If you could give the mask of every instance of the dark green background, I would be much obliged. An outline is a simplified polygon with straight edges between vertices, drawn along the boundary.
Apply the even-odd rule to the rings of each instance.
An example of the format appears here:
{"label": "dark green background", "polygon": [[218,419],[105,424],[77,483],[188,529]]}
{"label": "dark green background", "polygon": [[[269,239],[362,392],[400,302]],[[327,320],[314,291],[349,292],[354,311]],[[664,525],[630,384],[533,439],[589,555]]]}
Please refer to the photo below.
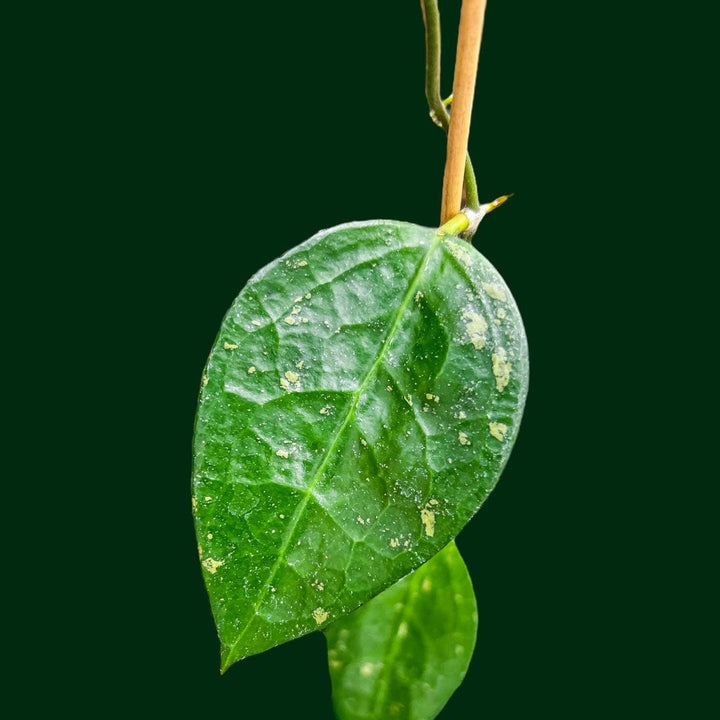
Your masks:
{"label": "dark green background", "polygon": [[[10,385],[40,389],[38,400],[18,402],[13,419],[30,443],[16,478],[39,477],[45,517],[26,490],[11,493],[19,539],[44,528],[35,556],[13,558],[13,589],[29,619],[16,624],[23,642],[13,665],[29,688],[22,696],[28,712],[67,707],[78,717],[104,717],[113,711],[145,717],[332,718],[323,637],[314,635],[238,664],[220,678],[219,650],[198,564],[190,512],[191,436],[200,373],[225,310],[253,272],[320,229],[353,219],[388,218],[437,225],[445,147],[444,134],[429,121],[423,90],[424,52],[420,4],[410,0],[353,2],[312,2],[40,9],[27,26],[33,43],[13,58],[26,138],[16,143],[24,159],[13,180],[31,199],[17,239],[44,269],[25,286],[38,302]],[[679,499],[671,443],[650,432],[651,419],[687,438],[695,416],[672,411],[657,400],[659,387],[674,397],[688,390],[686,359],[694,351],[681,343],[668,301],[656,302],[647,280],[657,276],[657,238],[647,227],[667,206],[643,194],[657,146],[645,141],[638,107],[658,81],[648,74],[649,56],[627,50],[647,28],[580,4],[489,1],[470,144],[483,201],[513,191],[516,197],[482,223],[475,242],[510,284],[525,320],[531,353],[531,387],[521,434],[499,487],[457,540],[474,580],[480,608],[479,642],[467,679],[440,717],[461,719],[654,717],[678,704],[684,717],[696,717],[694,686],[680,681],[690,631],[674,619],[674,601],[690,572],[678,540],[696,527],[691,501]],[[444,90],[449,93],[459,1],[442,0],[446,56]],[[667,293],[690,286],[680,271],[668,277]],[[646,347],[664,348],[650,362]]]}

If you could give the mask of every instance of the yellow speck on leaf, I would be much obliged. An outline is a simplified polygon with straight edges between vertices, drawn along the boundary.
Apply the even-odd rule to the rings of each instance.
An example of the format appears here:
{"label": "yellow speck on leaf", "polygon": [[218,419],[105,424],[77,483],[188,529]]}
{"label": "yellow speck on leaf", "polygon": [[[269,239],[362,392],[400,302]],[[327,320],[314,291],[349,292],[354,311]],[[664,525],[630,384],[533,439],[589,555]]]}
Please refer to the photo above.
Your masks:
{"label": "yellow speck on leaf", "polygon": [[505,348],[498,348],[496,353],[492,353],[492,370],[496,380],[496,386],[498,391],[502,391],[507,386],[509,382],[511,370],[511,363],[507,359]]}
{"label": "yellow speck on leaf", "polygon": [[483,282],[482,286],[486,293],[493,299],[505,302],[507,298],[505,290],[500,284],[487,283]]}
{"label": "yellow speck on leaf", "polygon": [[204,499],[207,503],[208,502],[212,500],[212,497],[209,496],[205,496]]}
{"label": "yellow speck on leaf", "polygon": [[312,296],[310,292],[306,293],[305,298],[306,299],[311,299]]}
{"label": "yellow speck on leaf", "polygon": [[284,458],[288,458],[290,454],[286,451],[281,449],[276,451],[276,455],[279,457]]}
{"label": "yellow speck on leaf", "polygon": [[216,573],[218,568],[225,564],[225,560],[216,560],[212,558],[208,558],[202,561],[202,564],[205,569],[212,574]]}
{"label": "yellow speck on leaf", "polygon": [[237,349],[239,345],[226,342],[224,342],[224,349],[228,350],[233,349]]}
{"label": "yellow speck on leaf", "polygon": [[284,378],[280,378],[280,384],[283,389],[288,390],[290,389],[290,385],[287,380],[287,379],[283,377]]}
{"label": "yellow speck on leaf", "polygon": [[399,540],[396,538],[391,538],[389,542],[390,546],[394,548],[395,548],[399,546]]}
{"label": "yellow speck on leaf", "polygon": [[365,439],[361,438],[360,437],[360,442],[363,447],[367,447],[367,443]]}
{"label": "yellow speck on leaf", "polygon": [[435,513],[427,507],[421,509],[420,517],[424,527],[425,532],[428,537],[434,537],[435,521],[436,523]]}
{"label": "yellow speck on leaf", "polygon": [[427,593],[431,591],[432,587],[432,582],[430,578],[429,577],[425,577],[422,582],[421,587],[422,590]]}
{"label": "yellow speck on leaf", "polygon": [[253,325],[257,326],[261,326],[261,322],[259,320],[255,319],[254,319],[251,321]]}
{"label": "yellow speck on leaf", "polygon": [[502,443],[504,441],[508,428],[506,424],[497,422],[490,422],[489,425],[490,432],[493,437]]}
{"label": "yellow speck on leaf", "polygon": [[466,433],[465,433],[461,431],[458,434],[458,438],[461,445],[470,445],[471,443]]}
{"label": "yellow speck on leaf", "polygon": [[292,310],[291,313],[292,315],[296,315],[300,313],[301,311],[301,307],[297,305],[295,305]]}
{"label": "yellow speck on leaf", "polygon": [[284,322],[288,324],[289,325],[294,325],[295,323],[296,322],[294,317],[290,316],[289,316],[284,319]]}
{"label": "yellow speck on leaf", "polygon": [[298,382],[300,376],[296,373],[293,371],[288,371],[286,372],[285,373],[285,377],[289,382],[294,383]]}
{"label": "yellow speck on leaf", "polygon": [[466,413],[463,411],[459,411],[457,417],[459,419],[466,419]]}
{"label": "yellow speck on leaf", "polygon": [[486,339],[486,332],[488,328],[488,324],[483,316],[474,310],[466,310],[462,316],[468,336],[475,349],[480,350],[485,347]]}
{"label": "yellow speck on leaf", "polygon": [[302,369],[304,365],[304,361],[301,360],[296,363],[296,368],[301,369]]}
{"label": "yellow speck on leaf", "polygon": [[402,621],[398,627],[397,634],[397,638],[403,638],[407,636],[408,632],[408,625],[406,621]]}
{"label": "yellow speck on leaf", "polygon": [[409,406],[412,407],[413,407],[413,399],[411,394],[406,395],[408,396],[404,396],[404,399]]}
{"label": "yellow speck on leaf", "polygon": [[453,256],[465,266],[469,267],[471,263],[470,255],[463,243],[451,240],[447,240],[446,245]]}
{"label": "yellow speck on leaf", "polygon": [[255,366],[250,366],[248,369],[248,374],[252,374],[256,372],[256,370]]}
{"label": "yellow speck on leaf", "polygon": [[201,383],[204,388],[206,386],[208,382],[208,378],[207,375],[203,375],[201,379]]}
{"label": "yellow speck on leaf", "polygon": [[304,267],[308,265],[307,261],[303,260],[302,260],[297,263],[297,267]]}
{"label": "yellow speck on leaf", "polygon": [[312,612],[312,616],[317,624],[319,625],[326,621],[329,616],[328,612],[323,609],[322,607],[318,607]]}

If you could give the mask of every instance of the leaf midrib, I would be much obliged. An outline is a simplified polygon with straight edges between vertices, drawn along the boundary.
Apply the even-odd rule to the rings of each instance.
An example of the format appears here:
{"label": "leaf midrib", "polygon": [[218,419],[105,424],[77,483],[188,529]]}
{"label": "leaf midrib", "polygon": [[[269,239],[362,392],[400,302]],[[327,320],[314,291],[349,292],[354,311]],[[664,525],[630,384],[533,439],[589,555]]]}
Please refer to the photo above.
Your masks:
{"label": "leaf midrib", "polygon": [[397,657],[399,656],[403,641],[399,634],[401,625],[408,622],[412,597],[416,591],[417,575],[415,570],[412,575],[408,578],[402,603],[403,607],[395,618],[394,626],[389,634],[390,640],[385,657],[381,674],[378,680],[378,685],[374,697],[372,718],[381,718],[380,712],[386,704],[390,688],[391,678]]}
{"label": "leaf midrib", "polygon": [[252,615],[235,641],[230,647],[225,660],[221,664],[221,672],[225,672],[234,662],[237,649],[250,628],[265,598],[293,540],[295,531],[315,488],[319,482],[336,450],[341,437],[353,419],[358,402],[377,372],[383,361],[386,351],[393,342],[408,307],[413,300],[416,289],[433,253],[443,240],[443,236],[435,235],[431,244],[418,266],[410,282],[396,313],[391,326],[379,350],[376,358],[355,392],[355,396],[338,428],[333,439],[314,472],[312,479],[294,513],[289,523],[285,538],[258,598],[252,609]]}

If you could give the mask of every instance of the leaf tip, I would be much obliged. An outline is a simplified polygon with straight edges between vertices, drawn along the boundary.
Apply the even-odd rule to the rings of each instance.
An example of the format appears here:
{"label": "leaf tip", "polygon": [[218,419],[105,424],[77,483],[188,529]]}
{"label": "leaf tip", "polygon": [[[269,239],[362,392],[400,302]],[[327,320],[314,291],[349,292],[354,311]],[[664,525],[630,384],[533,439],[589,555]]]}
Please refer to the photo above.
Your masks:
{"label": "leaf tip", "polygon": [[220,676],[224,675],[231,666],[235,663],[237,659],[234,655],[231,648],[227,647],[223,647],[221,652],[220,665]]}

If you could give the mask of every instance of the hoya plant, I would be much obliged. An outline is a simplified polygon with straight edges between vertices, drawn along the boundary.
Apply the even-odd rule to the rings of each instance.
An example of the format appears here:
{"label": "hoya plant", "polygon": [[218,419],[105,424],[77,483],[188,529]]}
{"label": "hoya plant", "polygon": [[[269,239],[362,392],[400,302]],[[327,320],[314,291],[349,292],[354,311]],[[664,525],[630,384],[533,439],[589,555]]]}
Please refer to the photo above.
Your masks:
{"label": "hoya plant", "polygon": [[472,583],[454,539],[480,508],[500,477],[518,432],[528,385],[528,353],[522,321],[512,294],[500,274],[470,242],[482,217],[507,198],[480,205],[466,147],[485,2],[465,0],[462,8],[453,96],[443,102],[439,92],[439,20],[437,3],[421,2],[426,27],[427,95],[434,121],[449,133],[440,228],[387,220],[348,223],[322,231],[260,270],[242,289],[223,320],[202,377],[195,427],[192,494],[200,560],[221,646],[221,672],[249,656],[315,631],[325,632],[335,712],[340,720],[429,719],[436,717],[465,675],[475,646],[477,610]]}

